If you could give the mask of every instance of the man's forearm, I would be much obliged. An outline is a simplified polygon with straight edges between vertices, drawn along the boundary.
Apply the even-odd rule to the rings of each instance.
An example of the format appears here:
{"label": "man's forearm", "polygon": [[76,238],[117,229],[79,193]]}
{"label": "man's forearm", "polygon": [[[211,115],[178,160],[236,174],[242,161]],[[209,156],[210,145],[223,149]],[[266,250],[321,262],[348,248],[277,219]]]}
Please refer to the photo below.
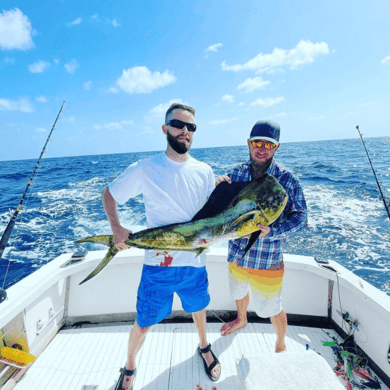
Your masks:
{"label": "man's forearm", "polygon": [[107,187],[103,190],[102,195],[102,199],[105,211],[113,232],[119,227],[121,227],[121,226],[117,212],[116,202],[109,191],[108,187]]}
{"label": "man's forearm", "polygon": [[285,223],[276,226],[271,228],[269,237],[280,239],[285,238],[289,235],[296,233],[302,229],[307,226],[307,210],[303,210],[300,212],[296,212],[291,214],[291,215]]}

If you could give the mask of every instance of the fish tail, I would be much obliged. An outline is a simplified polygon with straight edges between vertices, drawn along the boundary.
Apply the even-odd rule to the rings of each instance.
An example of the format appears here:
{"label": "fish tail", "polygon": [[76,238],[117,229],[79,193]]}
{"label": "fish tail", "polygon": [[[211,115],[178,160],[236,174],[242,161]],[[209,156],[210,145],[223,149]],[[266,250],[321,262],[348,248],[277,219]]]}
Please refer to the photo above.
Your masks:
{"label": "fish tail", "polygon": [[113,235],[97,235],[99,236],[95,236],[89,237],[76,241],[76,243],[84,243],[88,242],[99,243],[103,243],[110,247],[113,245]]}
{"label": "fish tail", "polygon": [[104,258],[96,268],[82,281],[78,284],[80,285],[86,282],[98,274],[112,259],[119,251],[114,244],[113,240],[113,236],[108,235],[106,236],[99,236],[91,237],[81,240],[77,241],[77,243],[88,242],[106,243],[109,247],[108,251]]}
{"label": "fish tail", "polygon": [[200,247],[194,250],[191,250],[195,252],[196,252],[197,256],[199,256],[208,248],[206,247]]}

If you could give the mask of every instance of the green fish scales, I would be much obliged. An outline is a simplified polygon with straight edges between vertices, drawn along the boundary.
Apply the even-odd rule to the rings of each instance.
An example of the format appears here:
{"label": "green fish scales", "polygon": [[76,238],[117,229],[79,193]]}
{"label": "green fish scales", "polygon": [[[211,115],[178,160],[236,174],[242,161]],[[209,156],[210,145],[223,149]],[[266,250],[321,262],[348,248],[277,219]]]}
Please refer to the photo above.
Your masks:
{"label": "green fish scales", "polygon": [[[284,189],[275,178],[269,175],[264,176],[249,183],[236,195],[225,209],[217,215],[184,223],[178,223],[144,230],[129,234],[129,238],[125,241],[127,245],[149,250],[164,251],[191,251],[200,254],[211,245],[229,240],[241,238],[258,230],[257,225],[267,226],[273,223],[282,213],[288,201],[288,196]],[[118,251],[114,244],[112,235],[104,235],[90,237],[77,241],[77,243],[91,242],[104,243],[109,246],[109,250],[105,257],[95,270],[84,279],[81,284],[92,278],[108,264]]]}

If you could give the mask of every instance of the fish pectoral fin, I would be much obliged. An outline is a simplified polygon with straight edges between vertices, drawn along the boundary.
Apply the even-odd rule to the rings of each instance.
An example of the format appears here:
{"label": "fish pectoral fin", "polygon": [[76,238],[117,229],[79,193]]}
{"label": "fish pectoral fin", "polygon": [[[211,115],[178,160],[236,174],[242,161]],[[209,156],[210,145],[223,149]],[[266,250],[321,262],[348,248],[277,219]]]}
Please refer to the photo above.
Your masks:
{"label": "fish pectoral fin", "polygon": [[104,258],[96,268],[81,282],[78,284],[80,285],[84,283],[92,278],[98,274],[112,259],[119,251],[112,243],[107,253]]}
{"label": "fish pectoral fin", "polygon": [[236,219],[233,223],[234,224],[238,224],[240,223],[249,221],[256,217],[256,216],[258,213],[259,212],[255,210],[253,211],[252,211],[242,215]]}
{"label": "fish pectoral fin", "polygon": [[252,233],[250,237],[247,245],[242,256],[243,259],[246,254],[251,248],[260,235],[261,233],[261,231],[259,230]]}

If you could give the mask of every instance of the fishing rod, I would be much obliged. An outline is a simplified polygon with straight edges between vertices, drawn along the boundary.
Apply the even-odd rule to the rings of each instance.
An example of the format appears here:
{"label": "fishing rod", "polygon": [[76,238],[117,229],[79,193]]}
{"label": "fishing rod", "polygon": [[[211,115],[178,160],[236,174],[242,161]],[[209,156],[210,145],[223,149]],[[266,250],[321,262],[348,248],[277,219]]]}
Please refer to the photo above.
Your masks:
{"label": "fishing rod", "polygon": [[[32,183],[35,174],[40,165],[40,161],[44,153],[49,140],[61,113],[61,112],[66,101],[64,100],[56,118],[45,144],[38,159],[32,174],[23,194],[18,206],[15,211],[13,216],[7,226],[2,236],[0,243],[0,261],[2,256],[15,224],[18,215],[24,201],[29,188]],[[1,302],[1,293],[0,295],[0,304]]]}
{"label": "fishing rod", "polygon": [[389,218],[390,220],[390,214],[389,209],[387,205],[381,188],[380,184],[378,180],[374,169],[369,155],[364,141],[362,137],[362,135],[359,130],[359,126],[356,126],[356,128],[360,136],[361,140],[366,152],[372,170],[378,187],[384,204],[386,210]]}

